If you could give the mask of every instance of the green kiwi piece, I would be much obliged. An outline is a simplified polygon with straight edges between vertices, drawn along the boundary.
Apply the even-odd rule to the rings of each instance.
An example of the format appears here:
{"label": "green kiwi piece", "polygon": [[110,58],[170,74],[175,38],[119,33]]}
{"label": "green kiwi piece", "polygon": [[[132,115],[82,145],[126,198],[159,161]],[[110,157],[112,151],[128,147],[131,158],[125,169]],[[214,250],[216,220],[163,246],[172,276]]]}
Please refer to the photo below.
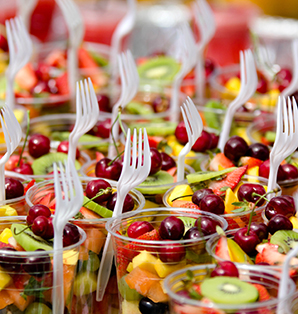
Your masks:
{"label": "green kiwi piece", "polygon": [[276,137],[276,133],[272,131],[267,131],[265,134],[265,138],[270,142],[274,142]]}
{"label": "green kiwi piece", "polygon": [[138,71],[140,79],[146,81],[155,80],[162,84],[164,83],[171,82],[179,71],[180,69],[180,65],[174,58],[166,56],[160,56],[153,58],[142,64],[138,67]]}
{"label": "green kiwi piece", "polygon": [[[33,161],[32,166],[33,171],[34,175],[44,175],[49,173],[53,171],[53,163],[61,161],[62,163],[67,160],[68,156],[68,155],[64,153],[57,152],[55,153],[49,153],[38,158]],[[75,161],[75,167],[78,171],[81,167],[81,165],[76,159]]]}
{"label": "green kiwi piece", "polygon": [[168,190],[169,186],[165,186],[174,183],[174,178],[168,172],[164,171],[160,170],[162,171],[159,171],[153,175],[148,176],[143,183],[140,184],[136,189],[140,191],[141,193],[146,195],[146,194],[150,195],[155,194],[162,194],[166,192]]}
{"label": "green kiwi piece", "polygon": [[144,115],[152,115],[154,114],[154,110],[153,109],[150,105],[138,102],[129,102],[125,107],[125,111],[129,113],[129,114]]}
{"label": "green kiwi piece", "polygon": [[159,121],[151,122],[142,122],[130,123],[129,126],[132,131],[136,127],[137,131],[142,128],[146,128],[147,134],[153,136],[164,136],[173,135],[177,126],[177,123],[168,121]]}
{"label": "green kiwi piece", "polygon": [[213,129],[220,130],[221,130],[222,122],[219,118],[222,114],[223,109],[225,111],[227,110],[226,106],[225,106],[219,102],[212,100],[211,100],[205,104],[204,116],[207,126]]}
{"label": "green kiwi piece", "polygon": [[241,304],[252,303],[257,301],[259,297],[258,291],[253,285],[246,282],[242,281],[238,278],[234,277],[227,277],[224,276],[220,277],[215,277],[206,279],[202,282],[201,287],[201,294],[205,297],[216,303],[223,304]]}
{"label": "green kiwi piece", "polygon": [[34,234],[30,229],[25,229],[28,227],[25,225],[16,223],[11,225],[11,229],[14,239],[27,251],[34,251],[38,249],[42,249],[47,251],[52,250],[53,250],[53,247],[51,243]]}
{"label": "green kiwi piece", "polygon": [[84,196],[84,200],[83,203],[84,207],[91,210],[99,215],[104,218],[108,218],[112,217],[113,212],[105,207],[96,203],[96,202],[90,200],[88,197]]}
{"label": "green kiwi piece", "polygon": [[232,167],[230,168],[225,169],[218,171],[202,171],[189,174],[186,177],[189,184],[202,182],[203,181],[210,180],[221,176],[227,173],[231,172],[236,169],[236,167]]}
{"label": "green kiwi piece", "polygon": [[184,234],[191,228],[193,227],[196,221],[196,219],[191,217],[177,217],[182,220],[184,224]]}
{"label": "green kiwi piece", "polygon": [[96,52],[92,51],[89,51],[89,53],[94,61],[100,66],[103,67],[108,66],[108,59],[104,57]]}
{"label": "green kiwi piece", "polygon": [[126,275],[119,280],[118,284],[118,288],[121,295],[125,300],[130,301],[136,301],[141,299],[142,297],[136,290],[129,287],[125,279]]}
{"label": "green kiwi piece", "polygon": [[278,250],[282,250],[282,253],[287,254],[290,250],[295,248],[297,246],[298,240],[298,233],[292,230],[278,230],[272,235],[270,239],[270,243],[274,244],[279,246],[280,249]]}

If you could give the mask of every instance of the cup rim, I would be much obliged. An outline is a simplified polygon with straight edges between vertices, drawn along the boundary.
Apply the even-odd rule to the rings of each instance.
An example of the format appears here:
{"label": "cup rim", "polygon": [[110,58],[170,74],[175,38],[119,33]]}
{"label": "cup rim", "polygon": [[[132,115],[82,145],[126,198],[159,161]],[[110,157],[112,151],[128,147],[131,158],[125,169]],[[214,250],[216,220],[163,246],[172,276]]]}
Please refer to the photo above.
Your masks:
{"label": "cup rim", "polygon": [[[296,289],[295,285],[293,281],[289,281],[288,284],[291,291],[284,299],[272,298],[272,299],[260,302],[260,301],[252,303],[239,304],[231,305],[217,303],[213,302],[209,305],[198,300],[190,299],[178,295],[170,289],[170,283],[171,279],[183,274],[188,270],[194,271],[198,270],[215,268],[217,264],[202,264],[204,265],[193,266],[189,268],[185,269],[181,269],[172,273],[164,279],[164,287],[168,295],[175,301],[189,305],[211,308],[217,307],[217,308],[225,310],[231,310],[238,309],[236,310],[247,309],[254,309],[260,307],[261,304],[263,308],[264,307],[272,306],[280,302],[284,302],[292,297]],[[277,277],[274,281],[277,281],[277,287],[279,281],[277,278],[281,276],[279,273],[273,270],[263,269],[262,267],[254,265],[246,265],[236,265],[238,269],[246,271],[256,271],[260,273],[260,278],[265,273],[272,276]]]}
{"label": "cup rim", "polygon": [[[153,240],[145,240],[132,238],[119,234],[113,230],[117,225],[121,224],[123,220],[127,222],[131,219],[136,215],[138,216],[135,218],[142,218],[152,216],[152,214],[147,216],[142,214],[154,212],[154,217],[163,217],[166,215],[165,212],[169,212],[169,215],[174,210],[178,212],[171,214],[178,217],[186,214],[190,217],[195,215],[193,214],[197,214],[198,216],[203,215],[211,217],[222,223],[222,227],[225,231],[227,229],[228,225],[227,221],[223,218],[215,214],[195,209],[177,208],[173,208],[159,207],[157,208],[150,208],[122,214],[117,217],[113,217],[107,222],[106,226],[106,230],[113,236],[127,242],[133,242],[142,244],[158,246],[165,243],[165,240],[161,240],[157,241]],[[170,240],[166,242],[170,245],[175,243],[188,244],[193,244],[195,239],[183,239],[181,240]],[[207,235],[209,236],[204,236],[199,239],[200,240],[196,239],[196,241],[207,241],[211,235]]]}
{"label": "cup rim", "polygon": [[[80,235],[80,240],[76,243],[58,250],[58,251],[53,250],[43,251],[15,251],[9,252],[9,255],[14,255],[18,256],[23,255],[28,256],[26,255],[35,256],[48,254],[47,255],[53,254],[56,252],[60,252],[69,251],[81,246],[81,245],[86,239],[86,234],[84,230],[80,227],[76,225],[79,231]],[[9,217],[0,217],[0,222],[10,221],[10,222],[15,220],[17,224],[19,220],[24,222],[21,224],[26,224],[26,217],[28,216],[11,216]],[[0,254],[7,254],[7,251],[0,248]]]}

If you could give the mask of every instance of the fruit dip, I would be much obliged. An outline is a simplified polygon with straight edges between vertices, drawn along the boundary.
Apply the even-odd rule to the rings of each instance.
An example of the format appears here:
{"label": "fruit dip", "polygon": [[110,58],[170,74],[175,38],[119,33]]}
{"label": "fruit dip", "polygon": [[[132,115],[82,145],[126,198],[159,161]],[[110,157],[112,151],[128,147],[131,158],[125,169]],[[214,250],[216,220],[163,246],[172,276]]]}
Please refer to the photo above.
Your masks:
{"label": "fruit dip", "polygon": [[177,271],[166,278],[164,285],[165,289],[169,296],[171,313],[176,314],[212,313],[216,314],[235,313],[270,313],[274,314],[278,313],[279,305],[283,310],[289,307],[295,291],[295,285],[290,280],[287,287],[287,296],[283,299],[278,299],[278,293],[280,276],[278,272],[248,265],[241,265],[230,262],[222,262],[217,265],[213,264],[203,265],[187,268]]}
{"label": "fruit dip", "polygon": [[174,271],[195,264],[201,264],[210,261],[210,257],[206,254],[205,247],[206,240],[214,233],[216,226],[227,227],[227,222],[221,217],[201,211],[176,208],[150,208],[145,210],[123,214],[110,220],[106,226],[107,231],[111,233],[116,260],[116,265],[121,313],[125,314],[134,313],[148,313],[154,309],[156,313],[166,313],[168,297],[163,288],[163,279]]}
{"label": "fruit dip", "polygon": [[[112,269],[107,289],[102,302],[96,302],[97,274],[99,267],[107,233],[105,229],[105,225],[108,220],[112,216],[117,194],[115,193],[116,189],[116,181],[88,178],[81,178],[84,191],[85,190],[84,203],[78,215],[70,221],[80,227],[86,232],[87,238],[80,248],[80,253],[74,281],[74,294],[72,302],[72,314],[91,313],[106,313],[119,308],[118,299],[118,293],[115,268]],[[26,200],[30,207],[46,205],[53,212],[55,208],[55,202],[54,185],[52,181],[43,181],[29,190]],[[144,198],[140,192],[132,189],[126,198],[123,207],[123,212],[143,209],[145,202]],[[95,197],[101,189],[105,192],[101,196]]]}
{"label": "fruit dip", "polygon": [[[238,168],[234,167],[215,172],[198,172],[187,175],[187,180],[181,184],[170,189],[164,194],[163,201],[166,207],[171,207],[192,208],[210,212],[221,216],[225,218],[229,225],[229,229],[234,229],[246,226],[250,219],[250,215],[253,209],[255,214],[251,217],[252,221],[258,223],[263,221],[262,214],[264,207],[265,200],[259,198],[266,193],[268,179],[248,175],[244,175],[248,166],[243,166]],[[278,189],[273,193],[280,194]],[[254,196],[253,193],[257,193],[258,196]]]}
{"label": "fruit dip", "polygon": [[[244,139],[238,136],[231,136],[226,143],[223,152],[215,154],[211,159],[205,159],[201,165],[202,170],[216,171],[220,169],[224,169],[235,166],[241,167],[242,166],[247,166],[247,174],[255,176],[259,176],[265,178],[269,178],[270,164],[269,156],[271,147],[263,143],[256,142],[249,145],[247,143]],[[292,156],[288,156],[281,164],[279,167],[277,177],[277,182],[280,186],[282,190],[282,194],[289,195],[293,195],[297,189],[298,185],[298,161],[295,152]]]}
{"label": "fruit dip", "polygon": [[[1,276],[0,307],[1,311],[14,314],[23,313],[52,313],[53,265],[52,267],[53,253],[53,233],[47,237],[36,235],[36,231],[33,227],[28,228],[32,219],[36,219],[48,221],[50,212],[32,212],[27,216],[5,217],[0,217],[0,254]],[[80,245],[85,241],[86,235],[84,231],[73,224],[67,223],[64,229],[63,236],[63,243],[64,247],[61,253],[63,253],[63,274],[65,313],[70,313],[74,283],[74,276],[78,261]]]}

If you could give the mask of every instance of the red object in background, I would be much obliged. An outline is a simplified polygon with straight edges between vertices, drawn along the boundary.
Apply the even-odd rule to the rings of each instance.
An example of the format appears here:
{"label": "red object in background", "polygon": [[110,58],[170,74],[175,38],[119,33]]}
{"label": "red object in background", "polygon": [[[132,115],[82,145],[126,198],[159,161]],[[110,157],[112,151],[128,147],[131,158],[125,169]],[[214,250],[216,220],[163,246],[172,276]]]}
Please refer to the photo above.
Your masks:
{"label": "red object in background", "polygon": [[30,33],[34,36],[36,37],[43,42],[45,42],[49,34],[49,32],[51,28],[52,19],[54,10],[56,5],[55,0],[39,0],[36,7],[33,12],[32,15],[30,29]]}

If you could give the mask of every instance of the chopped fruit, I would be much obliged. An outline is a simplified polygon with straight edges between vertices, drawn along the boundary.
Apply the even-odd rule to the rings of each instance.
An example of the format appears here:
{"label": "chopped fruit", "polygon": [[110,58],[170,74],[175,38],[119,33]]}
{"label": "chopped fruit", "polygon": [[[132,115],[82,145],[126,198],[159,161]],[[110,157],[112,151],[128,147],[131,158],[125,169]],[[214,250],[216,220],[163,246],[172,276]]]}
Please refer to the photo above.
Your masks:
{"label": "chopped fruit", "polygon": [[2,290],[1,292],[0,290],[0,310],[4,309],[4,308],[13,303],[13,301],[10,297],[6,290]]}
{"label": "chopped fruit", "polygon": [[229,168],[234,167],[234,166],[233,162],[224,155],[224,153],[219,153],[214,156],[209,165],[209,169],[213,171],[218,171],[220,170]]}
{"label": "chopped fruit", "polygon": [[176,200],[172,203],[172,207],[186,208],[199,209],[199,206],[190,201]]}
{"label": "chopped fruit", "polygon": [[67,95],[69,94],[68,79],[68,75],[66,72],[60,76],[56,78],[56,85],[60,94],[63,95]]}
{"label": "chopped fruit", "polygon": [[251,170],[251,168],[260,166],[263,162],[262,160],[252,157],[246,156],[242,156],[244,157],[241,157],[239,161],[241,163],[239,164],[243,166],[247,165],[249,170],[250,168]]}
{"label": "chopped fruit", "polygon": [[157,281],[153,283],[149,289],[148,294],[147,292],[147,297],[152,300],[152,301],[156,303],[161,302],[166,302],[168,301],[168,297],[167,294],[165,294],[162,288],[160,281]]}
{"label": "chopped fruit", "polygon": [[[259,166],[254,166],[256,167],[253,167],[247,170],[247,174],[251,176],[259,176]],[[257,178],[248,178],[248,181],[251,182],[256,183],[254,182],[259,182]]]}
{"label": "chopped fruit", "polygon": [[193,192],[191,188],[188,184],[182,184],[184,185],[179,185],[174,188],[170,195],[168,199],[169,204],[172,206],[172,202],[177,198],[180,200],[187,201],[191,201],[192,199]]}
{"label": "chopped fruit", "polygon": [[7,243],[7,244],[9,243],[8,240],[10,238],[13,236],[11,230],[9,228],[5,228],[0,235],[0,242]]}
{"label": "chopped fruit", "polygon": [[139,310],[139,301],[131,301],[123,300],[122,305],[122,313],[125,314],[141,314],[141,312]]}
{"label": "chopped fruit", "polygon": [[156,273],[155,270],[155,264],[157,263],[158,259],[147,251],[142,251],[140,254],[133,258],[132,263],[133,268],[139,267],[139,268],[147,270],[151,272],[152,273]]}
{"label": "chopped fruit", "polygon": [[216,256],[217,256],[223,259],[224,260],[231,260],[231,258],[229,252],[227,241],[227,238],[225,236],[221,236],[218,241],[216,246],[215,251]]}
{"label": "chopped fruit", "polygon": [[293,225],[293,229],[298,229],[298,218],[294,216],[291,216],[289,219]]}
{"label": "chopped fruit", "polygon": [[258,253],[256,256],[255,260],[255,264],[263,263],[264,262],[263,257],[261,253]]}
{"label": "chopped fruit", "polygon": [[238,202],[238,199],[235,194],[230,187],[226,190],[225,201],[225,212],[228,213],[233,213],[233,211],[236,207],[237,206],[233,205],[234,202]]}
{"label": "chopped fruit", "polygon": [[219,181],[215,181],[210,184],[209,188],[211,188],[215,194],[220,195],[224,192],[220,190],[225,187],[229,187],[232,189],[233,189],[237,186],[240,181],[242,177],[245,173],[248,167],[249,166],[243,166],[236,169],[231,172],[227,173],[225,178]]}
{"label": "chopped fruit", "polygon": [[12,207],[8,205],[4,205],[0,208],[3,209],[4,209],[4,213],[0,215],[3,216],[17,216],[18,214],[16,210]]}
{"label": "chopped fruit", "polygon": [[157,136],[148,136],[148,140],[150,148],[151,147],[158,148],[158,144],[163,140],[163,137]]}
{"label": "chopped fruit", "polygon": [[259,298],[258,300],[262,302],[262,301],[266,301],[270,299],[271,298],[269,293],[266,288],[262,285],[258,284],[253,284],[257,289],[259,293]]}
{"label": "chopped fruit", "polygon": [[231,257],[231,261],[234,262],[242,263],[253,264],[252,260],[250,258],[241,248],[235,241],[229,238],[227,240],[229,255]]}
{"label": "chopped fruit", "polygon": [[169,274],[186,266],[186,260],[183,260],[183,261],[179,263],[174,265],[170,265],[161,261],[162,260],[158,259],[157,260],[154,265],[155,270],[159,277],[164,278],[169,275]]}
{"label": "chopped fruit", "polygon": [[15,77],[15,80],[18,85],[23,89],[28,90],[26,91],[31,91],[31,89],[35,87],[38,82],[38,80],[34,70],[31,64],[28,63],[28,64],[21,69],[17,74]]}
{"label": "chopped fruit", "polygon": [[0,291],[6,288],[12,281],[11,275],[10,277],[7,273],[4,272],[4,271],[0,271]]}

